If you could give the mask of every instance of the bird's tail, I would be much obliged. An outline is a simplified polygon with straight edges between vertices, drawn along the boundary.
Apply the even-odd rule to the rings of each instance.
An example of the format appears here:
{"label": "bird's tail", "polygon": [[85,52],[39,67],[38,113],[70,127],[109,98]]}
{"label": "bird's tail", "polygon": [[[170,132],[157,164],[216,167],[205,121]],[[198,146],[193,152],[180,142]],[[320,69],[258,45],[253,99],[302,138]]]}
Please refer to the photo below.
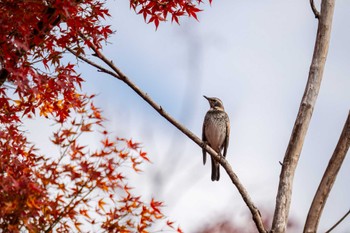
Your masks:
{"label": "bird's tail", "polygon": [[214,181],[219,181],[220,177],[220,164],[212,157],[211,156],[212,163],[212,167],[211,180]]}
{"label": "bird's tail", "polygon": [[203,148],[202,147],[203,161],[204,166],[206,163],[206,153],[207,153],[205,149]]}

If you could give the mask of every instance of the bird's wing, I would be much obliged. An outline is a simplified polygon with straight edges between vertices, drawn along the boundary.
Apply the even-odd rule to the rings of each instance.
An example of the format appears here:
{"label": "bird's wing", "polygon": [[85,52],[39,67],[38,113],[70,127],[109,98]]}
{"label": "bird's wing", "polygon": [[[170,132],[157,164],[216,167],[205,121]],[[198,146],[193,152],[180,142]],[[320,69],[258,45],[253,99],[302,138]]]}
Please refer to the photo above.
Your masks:
{"label": "bird's wing", "polygon": [[227,149],[229,144],[230,130],[230,121],[228,116],[227,113],[225,119],[226,123],[225,121],[226,125],[226,132],[224,144],[223,147],[224,145],[224,149],[223,156],[226,157]]}
{"label": "bird's wing", "polygon": [[[205,134],[205,121],[204,119],[202,130],[202,140],[206,145],[207,141]],[[202,150],[203,158],[203,163],[205,166],[206,162],[206,151],[203,146]]]}

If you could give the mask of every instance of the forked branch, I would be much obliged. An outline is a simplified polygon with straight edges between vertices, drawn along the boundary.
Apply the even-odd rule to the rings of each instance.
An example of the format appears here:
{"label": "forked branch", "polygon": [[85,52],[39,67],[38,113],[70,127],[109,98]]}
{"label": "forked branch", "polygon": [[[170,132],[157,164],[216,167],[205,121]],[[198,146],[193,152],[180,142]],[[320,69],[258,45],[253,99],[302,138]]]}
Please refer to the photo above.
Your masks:
{"label": "forked branch", "polygon": [[267,232],[265,228],[259,211],[252,201],[247,191],[242,184],[226,159],[219,155],[210,147],[202,142],[203,141],[185,127],[178,122],[170,115],[159,105],[154,101],[144,92],[137,86],[118,68],[114,65],[112,61],[108,60],[95,46],[91,44],[90,47],[94,52],[96,57],[103,61],[111,70],[107,69],[76,53],[72,50],[68,49],[72,54],[91,65],[95,67],[100,71],[104,72],[122,81],[126,84],[133,90],[150,105],[162,116],[194,142],[201,147],[206,149],[206,151],[216,159],[223,167],[226,171],[230,178],[233,184],[235,185],[249,209],[252,215],[252,217],[257,228],[260,233],[265,233]]}
{"label": "forked branch", "polygon": [[310,207],[306,222],[304,228],[304,233],[308,233],[317,232],[317,229],[320,218],[330,192],[336,179],[338,173],[349,149],[350,143],[350,110],[348,116],[341,134],[336,147],[323,176]]}
{"label": "forked branch", "polygon": [[314,2],[314,0],[310,0],[310,5],[313,12],[315,16],[315,18],[319,19],[320,15],[320,14],[316,8]]}

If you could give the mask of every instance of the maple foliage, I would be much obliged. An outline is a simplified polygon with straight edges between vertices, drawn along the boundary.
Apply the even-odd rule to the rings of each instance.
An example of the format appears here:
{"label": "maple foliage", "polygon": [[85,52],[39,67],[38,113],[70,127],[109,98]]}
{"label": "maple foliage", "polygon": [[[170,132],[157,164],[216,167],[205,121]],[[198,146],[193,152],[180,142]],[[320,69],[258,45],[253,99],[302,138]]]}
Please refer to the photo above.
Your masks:
{"label": "maple foliage", "polygon": [[[74,232],[89,229],[102,229],[107,232],[149,232],[155,222],[165,219],[161,210],[163,203],[153,199],[148,202],[143,201],[142,197],[134,195],[124,173],[125,168],[138,173],[142,163],[149,161],[146,152],[142,151],[139,144],[133,141],[114,137],[105,129],[101,112],[93,103],[93,95],[87,95],[82,92],[84,79],[75,71],[76,63],[66,59],[67,48],[83,55],[92,43],[96,48],[102,48],[101,44],[112,34],[111,27],[100,22],[110,15],[102,0],[38,0],[24,1],[2,0],[0,4],[0,204],[0,228],[5,232]],[[145,1],[130,1],[131,6],[135,9],[142,8],[144,17],[149,15],[157,28],[160,21],[164,21],[169,13],[177,23],[178,17],[186,14],[196,18],[197,7],[189,1],[170,2],[149,1],[157,4],[149,4]],[[27,139],[26,122],[30,119],[37,119],[45,117],[57,127],[50,140],[58,148],[59,154],[40,155],[40,150]],[[86,134],[92,134],[101,139],[97,150],[90,147],[83,139]],[[168,229],[183,232],[169,220],[163,224]],[[161,13],[162,18],[154,18]]]}
{"label": "maple foliage", "polygon": [[[58,232],[72,232],[84,229],[92,229],[97,226],[109,232],[147,232],[154,222],[164,218],[161,211],[162,203],[153,199],[148,203],[143,202],[140,196],[134,196],[123,171],[127,168],[132,169],[136,172],[140,170],[139,165],[143,162],[148,160],[147,154],[141,150],[139,144],[129,140],[112,137],[103,126],[103,120],[100,110],[94,106],[91,100],[92,96],[83,96],[82,104],[72,117],[67,118],[66,122],[59,125],[50,140],[59,148],[59,156],[46,157],[39,155],[33,145],[27,142],[22,132],[10,125],[5,129],[1,131],[0,138],[1,161],[0,172],[0,202],[2,207],[0,211],[0,228],[8,231],[15,232],[25,229],[31,232],[50,232],[54,229]],[[85,143],[84,134],[100,132],[100,147],[94,151]],[[169,228],[173,226],[164,223]]]}
{"label": "maple foliage", "polygon": [[7,107],[6,112],[2,111],[0,117],[9,121],[18,121],[18,114],[8,118],[8,114],[23,112],[23,115],[33,114],[37,111],[42,115],[46,116],[49,114],[55,116],[62,123],[69,114],[69,110],[81,106],[81,100],[76,90],[84,80],[74,71],[74,65],[70,63],[63,64],[62,59],[66,47],[81,47],[82,40],[80,36],[83,32],[96,45],[100,46],[101,42],[106,39],[111,32],[108,26],[102,26],[98,24],[99,19],[109,15],[107,10],[103,8],[103,2],[90,0],[80,1],[42,1],[38,0],[32,1],[8,1],[0,2],[1,23],[0,28],[1,54],[0,58],[1,70],[0,76],[14,86],[18,100],[14,103],[10,103],[3,91],[1,93],[3,105]]}
{"label": "maple foliage", "polygon": [[[179,24],[179,18],[186,15],[194,18],[198,21],[197,13],[200,12],[199,5],[204,2],[201,0],[193,0],[195,1],[187,0],[130,0],[130,7],[135,10],[138,14],[142,14],[143,17],[146,22],[155,24],[156,28],[158,27],[160,22],[166,21],[168,16],[171,15],[171,22],[175,21],[175,22]],[[213,0],[209,0],[210,5]]]}

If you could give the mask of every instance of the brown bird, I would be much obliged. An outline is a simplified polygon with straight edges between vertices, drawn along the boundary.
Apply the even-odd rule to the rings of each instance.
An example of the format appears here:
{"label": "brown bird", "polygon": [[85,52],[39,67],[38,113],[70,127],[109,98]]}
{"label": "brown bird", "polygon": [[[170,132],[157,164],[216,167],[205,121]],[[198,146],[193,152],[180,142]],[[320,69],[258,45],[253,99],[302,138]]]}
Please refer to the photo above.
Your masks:
{"label": "brown bird", "polygon": [[[208,145],[221,156],[226,157],[227,150],[229,142],[230,127],[230,123],[229,118],[227,114],[224,110],[223,104],[221,100],[215,97],[208,97],[204,96],[209,102],[210,108],[207,112],[204,119],[202,131],[202,141]],[[211,156],[212,166],[211,181],[218,181],[220,178],[220,164]],[[203,158],[203,164],[207,163],[206,162],[206,150],[202,148]],[[223,149],[223,155],[221,153]]]}

